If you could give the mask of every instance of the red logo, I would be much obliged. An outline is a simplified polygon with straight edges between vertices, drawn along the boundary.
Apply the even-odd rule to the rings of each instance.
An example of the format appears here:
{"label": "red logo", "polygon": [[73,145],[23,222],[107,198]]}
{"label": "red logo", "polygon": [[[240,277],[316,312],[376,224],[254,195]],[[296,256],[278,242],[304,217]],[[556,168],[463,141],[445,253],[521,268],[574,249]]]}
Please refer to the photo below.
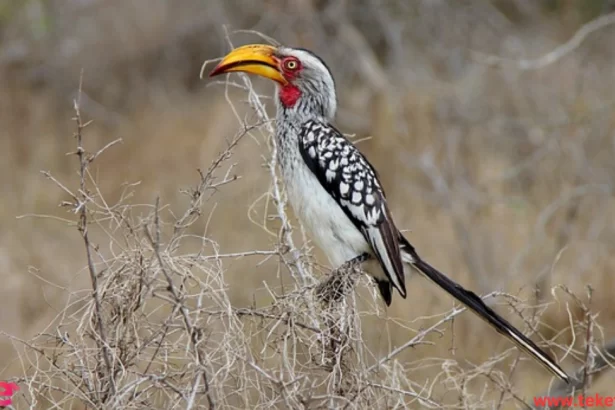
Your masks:
{"label": "red logo", "polygon": [[15,392],[20,389],[17,384],[10,382],[4,382],[0,381],[0,406],[8,406],[12,404],[12,397]]}

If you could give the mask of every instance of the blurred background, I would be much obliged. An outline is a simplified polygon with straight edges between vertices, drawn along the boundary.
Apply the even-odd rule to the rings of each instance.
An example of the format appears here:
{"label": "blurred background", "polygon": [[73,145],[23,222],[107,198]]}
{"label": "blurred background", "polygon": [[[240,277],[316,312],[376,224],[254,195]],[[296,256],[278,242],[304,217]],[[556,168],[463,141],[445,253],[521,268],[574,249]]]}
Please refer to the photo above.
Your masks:
{"label": "blurred background", "polygon": [[[43,329],[63,306],[66,286],[87,286],[83,245],[77,231],[61,221],[34,215],[74,218],[57,205],[66,197],[39,172],[45,169],[74,189],[77,185],[75,157],[65,155],[75,149],[72,104],[83,71],[82,116],[94,122],[87,128],[86,143],[92,150],[121,136],[123,143],[110,149],[95,166],[95,177],[109,201],[119,198],[127,184],[136,183],[132,203],[152,203],[157,195],[172,208],[184,209],[187,201],[179,192],[198,182],[197,168],[206,168],[240,127],[225,97],[224,88],[198,78],[202,62],[228,52],[227,32],[235,45],[263,41],[255,34],[236,30],[257,30],[285,44],[310,48],[326,60],[337,81],[340,108],[336,123],[344,132],[356,134],[358,145],[380,172],[395,218],[425,258],[480,294],[502,289],[533,304],[548,303],[539,332],[562,343],[574,343],[568,317],[583,318],[578,304],[556,285],[564,285],[587,303],[587,284],[593,288],[591,307],[601,328],[595,335],[598,347],[615,336],[614,276],[615,260],[615,107],[615,24],[592,33],[579,46],[555,62],[537,70],[522,70],[516,60],[538,58],[572,37],[583,24],[615,10],[615,2],[608,0],[411,0],[0,0],[0,195],[0,225],[1,331],[27,339]],[[219,190],[207,229],[226,253],[275,245],[276,240],[250,221],[251,207],[269,187],[269,174],[262,166],[268,147],[251,139],[242,140],[233,159],[240,180]],[[475,318],[465,314],[454,322],[456,350],[451,352],[450,335],[435,339],[436,345],[410,351],[408,358],[436,354],[476,363],[508,344]],[[408,300],[397,299],[385,315],[406,319],[445,312],[454,302],[418,279],[412,279]],[[229,291],[235,304],[251,304],[255,288],[276,275],[251,260],[241,259],[228,264]],[[548,375],[529,363],[518,383],[530,392],[547,385]],[[21,365],[12,361],[11,341],[0,340],[1,377],[19,373]],[[409,335],[387,326],[388,344],[402,344]],[[230,98],[249,113],[243,92],[231,91]],[[595,391],[612,392],[612,374]],[[258,89],[269,95],[272,85],[255,80]],[[582,363],[570,357],[563,365],[570,371]],[[515,314],[502,302],[498,309],[511,318]],[[378,334],[383,330],[376,324],[364,331]],[[574,347],[583,348],[582,336]]]}

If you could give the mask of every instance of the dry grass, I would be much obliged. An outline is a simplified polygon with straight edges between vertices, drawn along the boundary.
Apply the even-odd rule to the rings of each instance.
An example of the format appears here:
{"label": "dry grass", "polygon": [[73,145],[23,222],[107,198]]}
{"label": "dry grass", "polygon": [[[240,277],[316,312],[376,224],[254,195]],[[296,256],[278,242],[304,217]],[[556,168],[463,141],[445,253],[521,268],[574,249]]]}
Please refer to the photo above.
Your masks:
{"label": "dry grass", "polygon": [[[85,56],[42,65],[61,79],[52,87],[32,81],[29,61],[2,68],[7,87],[0,100],[2,150],[8,153],[0,167],[5,204],[0,210],[0,264],[4,278],[1,352],[2,378],[20,382],[15,408],[87,408],[287,407],[384,408],[519,408],[550,387],[550,376],[471,315],[460,312],[446,296],[418,277],[410,279],[409,297],[385,309],[364,277],[339,304],[323,305],[313,291],[331,272],[283,204],[283,188],[272,185],[270,103],[260,87],[182,85],[187,71],[196,78],[200,61],[224,50],[194,47],[188,29],[176,33],[181,42],[190,40],[177,59],[198,54],[198,62],[176,71],[172,60],[144,83],[129,81],[159,55],[154,41],[147,47],[128,49],[155,50],[135,60],[100,53],[112,69],[102,70],[94,57],[86,61],[81,121],[96,120],[80,132],[86,152],[93,153],[122,137],[81,171],[77,148],[70,108]],[[461,7],[417,5],[419,18],[400,43],[378,23],[357,37],[358,9],[330,9],[314,1],[268,9],[291,17],[266,33],[314,48],[329,60],[342,91],[339,127],[357,134],[358,145],[380,171],[397,221],[427,260],[486,297],[501,312],[551,351],[567,370],[581,369],[579,376],[589,382],[586,364],[600,361],[600,348],[615,337],[613,299],[614,145],[612,28],[605,28],[565,58],[538,71],[527,72],[508,66],[494,68],[471,60],[470,49],[514,58],[541,55],[574,32],[543,16],[518,27],[487,7],[480,12],[501,22],[491,27]],[[328,20],[308,17],[346,12],[348,16],[336,42],[295,30],[294,23],[330,29]],[[196,26],[197,38],[226,19],[187,0],[186,9],[168,17],[186,23],[188,15],[201,16],[208,22]],[[369,15],[378,22],[399,22],[403,12],[384,9]],[[158,26],[150,19],[146,38],[169,38],[169,48],[179,45]],[[597,377],[580,388],[611,395],[608,382]],[[106,82],[112,90],[134,89],[136,94],[126,101],[104,88]],[[96,42],[85,31],[72,34],[95,50]],[[84,248],[83,217],[90,244]],[[40,174],[44,169],[64,187]],[[293,7],[303,7],[303,14],[292,14]],[[344,46],[356,51],[351,60]]]}

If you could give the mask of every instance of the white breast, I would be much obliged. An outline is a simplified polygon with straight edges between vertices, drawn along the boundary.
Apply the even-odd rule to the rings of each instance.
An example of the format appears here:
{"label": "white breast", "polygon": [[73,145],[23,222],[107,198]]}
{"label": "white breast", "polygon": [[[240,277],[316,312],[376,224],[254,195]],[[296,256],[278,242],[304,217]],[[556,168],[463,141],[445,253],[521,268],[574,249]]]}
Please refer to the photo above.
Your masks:
{"label": "white breast", "polygon": [[323,187],[304,162],[299,153],[297,152],[290,155],[281,163],[282,173],[288,195],[289,201],[296,215],[309,232],[316,243],[325,253],[333,266],[336,267],[371,249],[361,233],[348,218],[336,202]]}

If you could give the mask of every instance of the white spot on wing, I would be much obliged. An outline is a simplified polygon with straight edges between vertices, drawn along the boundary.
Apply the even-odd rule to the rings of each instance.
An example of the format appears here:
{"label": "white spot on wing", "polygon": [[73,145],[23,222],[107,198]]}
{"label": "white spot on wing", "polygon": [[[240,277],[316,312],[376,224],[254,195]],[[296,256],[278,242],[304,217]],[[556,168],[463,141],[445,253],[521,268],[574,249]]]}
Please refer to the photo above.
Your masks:
{"label": "white spot on wing", "polygon": [[378,221],[380,217],[381,213],[380,209],[374,208],[369,212],[367,214],[367,220],[369,224],[376,224]]}

